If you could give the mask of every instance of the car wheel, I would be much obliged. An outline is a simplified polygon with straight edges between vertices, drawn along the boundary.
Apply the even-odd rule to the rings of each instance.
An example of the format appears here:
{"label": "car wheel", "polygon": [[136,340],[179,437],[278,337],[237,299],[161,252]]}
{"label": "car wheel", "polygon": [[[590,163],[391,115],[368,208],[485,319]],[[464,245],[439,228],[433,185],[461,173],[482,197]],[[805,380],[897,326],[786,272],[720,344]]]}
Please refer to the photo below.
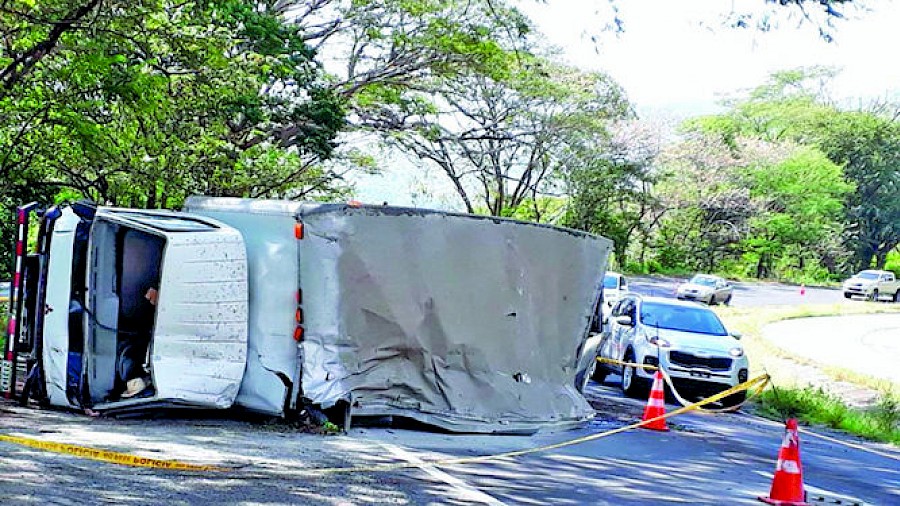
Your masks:
{"label": "car wheel", "polygon": [[591,378],[599,384],[604,382],[608,374],[607,370],[596,361],[591,372]]}
{"label": "car wheel", "polygon": [[742,391],[730,395],[723,398],[720,402],[724,408],[730,411],[737,411],[742,403],[746,401],[747,393],[746,391]]}
{"label": "car wheel", "polygon": [[900,302],[900,289],[898,289],[897,292],[895,292],[893,299],[893,300],[895,303]]}
{"label": "car wheel", "polygon": [[844,297],[847,299],[851,299],[852,297],[851,293],[845,292],[844,293]]}
{"label": "car wheel", "polygon": [[874,302],[877,302],[879,297],[879,293],[878,289],[873,289],[872,293],[870,297],[870,300]]}
{"label": "car wheel", "polygon": [[[649,384],[645,379],[638,377],[634,366],[623,366],[622,373],[622,388],[625,395],[634,398],[646,398],[649,388]],[[627,350],[624,360],[626,362],[634,362],[635,359],[633,351]]]}
{"label": "car wheel", "polygon": [[732,299],[732,295],[730,293],[724,301],[724,305],[726,305],[726,306],[730,305],[731,299]]}
{"label": "car wheel", "polygon": [[716,301],[715,300],[715,295],[713,294],[711,294],[708,303],[709,306],[715,305]]}

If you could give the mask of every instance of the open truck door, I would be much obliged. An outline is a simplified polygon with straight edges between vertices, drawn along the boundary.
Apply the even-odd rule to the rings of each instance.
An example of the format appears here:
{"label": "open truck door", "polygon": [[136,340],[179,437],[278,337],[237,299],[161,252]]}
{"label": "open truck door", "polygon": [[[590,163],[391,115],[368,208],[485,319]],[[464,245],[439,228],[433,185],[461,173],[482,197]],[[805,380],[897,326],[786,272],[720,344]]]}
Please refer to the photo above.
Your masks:
{"label": "open truck door", "polygon": [[61,208],[52,226],[43,228],[48,246],[42,256],[43,269],[33,310],[43,320],[34,330],[41,351],[39,360],[46,399],[51,405],[106,411],[139,411],[154,406],[176,406],[202,408],[226,408],[232,405],[243,376],[246,358],[247,324],[247,291],[246,256],[243,240],[237,231],[214,221],[170,212],[101,208],[79,205]]}

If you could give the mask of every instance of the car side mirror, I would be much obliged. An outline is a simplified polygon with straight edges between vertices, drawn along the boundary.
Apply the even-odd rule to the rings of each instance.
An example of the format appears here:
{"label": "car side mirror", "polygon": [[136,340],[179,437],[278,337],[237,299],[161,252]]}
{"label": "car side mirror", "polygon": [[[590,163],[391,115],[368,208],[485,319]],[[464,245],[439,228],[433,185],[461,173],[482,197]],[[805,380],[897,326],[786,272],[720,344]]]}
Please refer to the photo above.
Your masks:
{"label": "car side mirror", "polygon": [[732,337],[738,340],[739,340],[742,338],[742,334],[740,332],[732,331],[731,330],[730,334]]}
{"label": "car side mirror", "polygon": [[615,322],[621,325],[626,326],[633,326],[633,321],[631,317],[631,316],[626,315],[623,315],[615,317]]}

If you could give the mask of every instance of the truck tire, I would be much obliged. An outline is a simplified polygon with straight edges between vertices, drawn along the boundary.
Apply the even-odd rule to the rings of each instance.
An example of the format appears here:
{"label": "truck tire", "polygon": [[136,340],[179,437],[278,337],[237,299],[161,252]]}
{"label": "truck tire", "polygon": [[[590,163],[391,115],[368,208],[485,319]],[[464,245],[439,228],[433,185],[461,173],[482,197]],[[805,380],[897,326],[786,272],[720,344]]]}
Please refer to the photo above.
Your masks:
{"label": "truck tire", "polygon": [[879,297],[879,290],[876,288],[875,290],[874,288],[870,296],[870,301],[875,302],[877,302]]}
{"label": "truck tire", "polygon": [[851,299],[852,297],[851,293],[847,292],[843,292],[845,293],[843,294],[846,299]]}
{"label": "truck tire", "polygon": [[900,302],[900,289],[898,289],[895,293],[893,298],[893,302],[897,303]]}

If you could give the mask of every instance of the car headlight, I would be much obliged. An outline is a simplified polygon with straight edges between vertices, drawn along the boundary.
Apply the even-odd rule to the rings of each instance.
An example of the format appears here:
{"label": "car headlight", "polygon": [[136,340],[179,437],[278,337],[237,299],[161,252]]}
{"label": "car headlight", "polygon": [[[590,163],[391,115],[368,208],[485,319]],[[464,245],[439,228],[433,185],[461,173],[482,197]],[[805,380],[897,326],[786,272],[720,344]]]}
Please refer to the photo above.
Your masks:
{"label": "car headlight", "polygon": [[645,339],[651,344],[658,347],[663,348],[667,348],[671,346],[671,343],[665,339],[658,336],[649,337],[649,336]]}
{"label": "car headlight", "polygon": [[730,355],[737,358],[744,356],[744,352],[743,348],[739,347],[735,347],[731,349],[730,348],[729,353]]}

